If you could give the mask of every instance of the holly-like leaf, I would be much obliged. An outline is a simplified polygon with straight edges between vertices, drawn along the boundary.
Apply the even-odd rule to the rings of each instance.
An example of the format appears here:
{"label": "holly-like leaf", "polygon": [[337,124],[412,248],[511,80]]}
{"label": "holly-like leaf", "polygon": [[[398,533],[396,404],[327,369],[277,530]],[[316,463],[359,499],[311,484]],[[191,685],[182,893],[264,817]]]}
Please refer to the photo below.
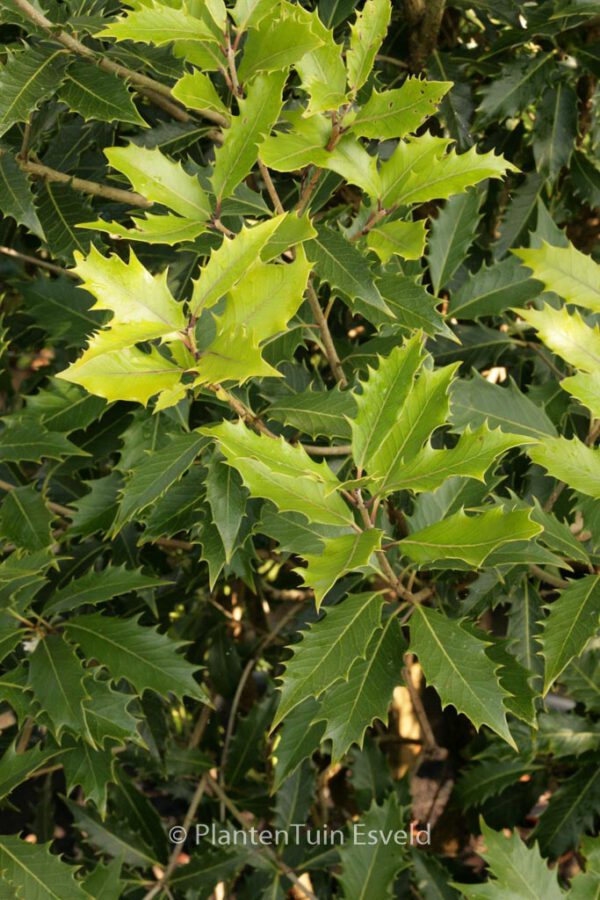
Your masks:
{"label": "holly-like leaf", "polygon": [[211,214],[210,203],[206,193],[195,176],[189,175],[179,163],[171,160],[157,148],[149,149],[131,144],[125,147],[110,147],[104,151],[111,167],[125,175],[135,190],[152,202],[159,203],[178,213],[182,216],[203,222],[207,221]]}
{"label": "holly-like leaf", "polygon": [[147,589],[154,589],[162,583],[155,577],[144,575],[139,570],[129,569],[124,566],[109,566],[100,572],[92,569],[84,575],[71,581],[65,586],[54,592],[44,608],[44,616],[72,611],[84,605],[95,605],[129,592]]}
{"label": "holly-like leaf", "polygon": [[212,185],[218,204],[232,195],[235,189],[250,172],[258,158],[258,146],[276,123],[282,107],[282,93],[287,74],[286,70],[257,75],[247,88],[247,97],[238,99],[239,114],[232,119],[222,144],[216,151],[212,180]]}
{"label": "holly-like leaf", "polygon": [[561,900],[565,896],[559,886],[556,871],[549,869],[546,862],[541,856],[538,846],[528,847],[522,840],[516,830],[509,836],[488,827],[482,822],[481,827],[485,845],[482,855],[489,867],[492,879],[484,885],[455,884],[469,900],[483,900],[484,896],[490,900],[500,900],[507,897],[522,900],[533,897],[548,900]]}
{"label": "holly-like leaf", "polygon": [[450,82],[427,81],[419,78],[409,77],[400,88],[380,93],[375,89],[366,104],[359,109],[350,130],[360,137],[384,139],[401,138],[417,130],[424,120],[435,113],[439,104],[452,85]]}
{"label": "holly-like leaf", "polygon": [[144,119],[140,116],[124,81],[116,76],[91,65],[85,60],[70,65],[59,93],[60,99],[86,120],[98,119],[109,122],[120,121],[140,126],[146,126]]}
{"label": "holly-like leaf", "polygon": [[[227,380],[245,381],[252,376],[271,374],[276,375],[276,371],[265,361],[260,348],[263,343],[286,329],[287,324],[302,304],[311,268],[302,247],[296,250],[295,259],[287,265],[273,263],[267,264],[258,259],[245,274],[245,278],[233,286],[228,295],[223,313],[214,317],[216,337],[205,347],[202,358],[197,365],[198,377],[195,383],[217,383]],[[271,302],[277,296],[277,305]],[[232,353],[232,343],[235,349]]]}
{"label": "holly-like leaf", "polygon": [[562,388],[567,391],[588,408],[595,418],[600,418],[600,371],[595,371],[590,373],[579,372],[577,374],[564,379],[560,383]]}
{"label": "holly-like leaf", "polygon": [[543,283],[547,290],[553,291],[570,303],[587,308],[595,312],[600,312],[600,266],[588,255],[583,253],[570,244],[566,247],[552,246],[544,241],[541,247],[533,249],[521,249],[513,251],[533,273],[534,277]]}
{"label": "holly-like leaf", "polygon": [[220,426],[203,429],[203,433],[217,439],[228,463],[237,469],[251,494],[271,500],[280,509],[303,513],[310,521],[333,525],[348,525],[353,521],[351,512],[337,492],[337,487],[341,486],[336,477],[325,464],[314,463],[300,446],[293,447],[283,441],[253,434],[242,422],[236,425],[224,421]]}
{"label": "holly-like leaf", "polygon": [[104,747],[107,740],[114,740],[120,742],[131,740],[140,741],[137,731],[139,721],[127,710],[132,702],[132,695],[118,691],[114,691],[110,686],[109,682],[94,678],[86,678],[85,687],[90,699],[84,699],[83,708],[86,722],[90,733],[97,747]]}
{"label": "holly-like leaf", "polygon": [[391,835],[396,832],[406,831],[407,825],[406,818],[399,806],[397,796],[393,791],[380,806],[374,801],[367,812],[354,825],[354,841],[340,849],[341,872],[338,878],[345,898],[349,900],[371,896],[383,899],[392,896],[393,883],[399,872],[409,865],[408,855],[394,842],[375,841],[371,844],[367,839],[363,844],[362,836],[372,833]]}
{"label": "holly-like leaf", "polygon": [[362,393],[355,395],[358,413],[351,423],[352,431],[352,451],[357,468],[362,469],[369,464],[373,454],[388,440],[397,423],[399,413],[409,394],[416,374],[424,359],[424,352],[419,335],[413,337],[402,346],[394,349],[387,358],[380,359],[377,370],[369,368],[369,379],[362,385]]}
{"label": "holly-like leaf", "polygon": [[[104,256],[93,247],[86,259],[76,254],[75,272],[82,280],[82,285],[97,299],[93,309],[110,310],[113,314],[110,324],[112,328],[123,325],[140,325],[140,336],[136,339],[143,340],[168,334],[184,328],[185,320],[182,307],[173,298],[167,285],[166,272],[154,277],[141,263],[131,249],[128,263],[116,255]],[[134,338],[131,343],[135,342],[135,329],[131,329]]]}
{"label": "holly-like leaf", "polygon": [[230,114],[229,110],[219,95],[209,76],[196,69],[194,71],[185,73],[174,86],[172,92],[174,97],[189,108],[201,110],[207,109],[218,113],[229,120]]}
{"label": "holly-like leaf", "polygon": [[539,719],[538,745],[544,752],[551,753],[556,757],[578,756],[591,750],[596,750],[600,745],[600,729],[597,723],[592,721],[588,717],[580,716],[573,712],[561,712],[555,711],[540,714]]}
{"label": "holly-like leaf", "polygon": [[402,660],[406,647],[400,627],[395,617],[390,617],[386,623],[372,635],[364,656],[355,660],[345,679],[339,680],[326,691],[321,701],[319,713],[315,717],[315,722],[325,719],[326,727],[322,740],[332,740],[332,761],[340,761],[354,743],[362,748],[366,730],[378,719],[387,724],[388,709],[391,702],[394,688],[401,683]]}
{"label": "holly-like leaf", "polygon": [[446,199],[488,178],[500,178],[516,167],[500,156],[496,156],[493,152],[478,154],[475,147],[462,154],[457,154],[453,151],[446,153],[449,141],[426,134],[408,141],[401,141],[390,158],[381,166],[382,200],[386,207],[424,202],[435,199]]}
{"label": "holly-like leaf", "polygon": [[544,467],[554,477],[565,482],[571,487],[587,495],[600,499],[600,450],[589,447],[576,438],[570,440],[563,437],[546,438],[543,444],[536,445],[528,450],[531,459],[536,463]]}
{"label": "holly-like leaf", "polygon": [[412,458],[423,446],[434,430],[445,422],[449,407],[448,390],[456,369],[455,364],[436,370],[421,369],[415,383],[409,385],[409,390],[401,407],[396,407],[396,421],[381,443],[372,453],[366,464],[368,474],[377,479],[377,492],[382,494],[389,491],[391,485],[401,472],[404,461]]}
{"label": "holly-like leaf", "polygon": [[[377,286],[389,307],[394,317],[394,323],[406,330],[413,331],[422,330],[424,334],[432,336],[439,334],[453,341],[457,340],[454,334],[445,323],[441,315],[436,308],[438,301],[417,279],[398,273],[388,273],[381,278],[377,279]],[[379,323],[374,317],[373,310],[368,310],[372,321]]]}
{"label": "holly-like leaf", "polygon": [[325,722],[313,722],[319,709],[318,701],[312,697],[308,697],[291,711],[286,717],[280,727],[274,743],[273,757],[275,764],[275,777],[273,790],[277,790],[297,769],[303,761],[311,756],[319,747],[321,738],[325,728]]}
{"label": "holly-like leaf", "polygon": [[422,257],[425,250],[426,234],[424,222],[407,222],[396,220],[392,222],[385,223],[370,231],[367,237],[367,245],[375,251],[383,263],[387,263],[393,255],[397,255],[404,259],[416,260]]}
{"label": "holly-like leaf", "polygon": [[226,562],[230,562],[234,549],[246,507],[247,492],[242,485],[240,477],[235,469],[218,460],[212,460],[208,467],[206,479],[206,496],[211,509],[213,522],[219,532],[225,551]]}
{"label": "holly-like leaf", "polygon": [[488,266],[484,266],[467,278],[457,291],[453,291],[448,307],[449,314],[459,319],[475,319],[485,316],[499,315],[517,303],[525,303],[540,295],[541,289],[539,283],[529,277],[525,277],[522,267],[518,266],[511,257]]}
{"label": "holly-like leaf", "polygon": [[578,130],[577,111],[577,96],[571,87],[565,82],[559,81],[555,87],[550,87],[544,92],[538,112],[533,144],[533,148],[537,171],[546,175],[552,180],[556,178],[562,168],[568,164],[574,148]]}
{"label": "holly-like leaf", "polygon": [[401,541],[400,548],[411,559],[420,564],[437,564],[447,568],[450,561],[462,560],[470,566],[479,567],[484,565],[487,557],[500,547],[519,541],[530,540],[543,530],[541,525],[532,521],[529,510],[518,510],[507,512],[498,507],[471,517],[459,512],[437,523],[410,535]]}
{"label": "holly-like leaf", "polygon": [[346,680],[350,669],[357,657],[364,658],[374,632],[379,628],[384,600],[380,594],[365,593],[348,596],[342,603],[328,609],[322,618],[303,634],[303,640],[292,647],[293,655],[285,664],[286,668],[281,680],[281,697],[273,722],[273,729],[310,696],[317,698],[328,688],[340,679]]}
{"label": "holly-like leaf", "polygon": [[194,284],[191,306],[191,313],[197,317],[203,308],[210,309],[239,282],[257,260],[261,252],[284,221],[284,217],[279,216],[263,222],[252,228],[244,228],[231,240],[225,239],[219,247],[213,251],[206,266],[202,269],[200,277]]}
{"label": "holly-like leaf", "polygon": [[597,372],[600,365],[600,328],[588,326],[576,310],[571,316],[565,307],[557,309],[546,304],[540,309],[519,310],[519,315],[537,330],[541,339],[550,349],[572,365],[588,373]]}
{"label": "holly-like leaf", "polygon": [[509,695],[501,686],[498,676],[498,665],[491,660],[485,651],[490,645],[483,635],[479,637],[472,631],[466,629],[460,621],[447,618],[442,613],[419,605],[415,607],[410,626],[410,648],[417,656],[428,684],[436,689],[443,706],[453,705],[457,711],[466,715],[476,728],[486,725],[516,749],[515,743],[508,728],[504,703]]}
{"label": "holly-like leaf", "polygon": [[597,765],[584,765],[553,794],[533,833],[543,853],[555,858],[578,845],[581,834],[593,828],[597,808],[600,801],[600,774]]}
{"label": "holly-like leaf", "polygon": [[162,215],[154,215],[149,213],[142,217],[130,217],[134,227],[128,228],[116,222],[108,222],[102,219],[91,222],[78,223],[78,227],[106,233],[113,237],[150,244],[165,244],[171,246],[182,242],[191,241],[207,230],[204,222],[170,214]]}
{"label": "holly-like leaf", "polygon": [[545,679],[544,692],[548,690],[573,658],[579,656],[588,641],[596,632],[600,616],[600,576],[589,575],[570,584],[550,606],[541,639],[542,645],[542,653],[545,659]]}
{"label": "holly-like leaf", "polygon": [[242,61],[238,69],[239,78],[243,81],[250,80],[257,72],[269,72],[285,69],[297,62],[304,56],[322,45],[321,38],[310,28],[310,18],[303,15],[304,11],[286,3],[279,18],[265,18],[255,27],[250,30],[244,49]]}
{"label": "holly-like leaf", "polygon": [[[116,400],[129,400],[146,405],[151,397],[162,391],[173,390],[179,383],[183,371],[159,353],[154,347],[147,353],[133,347],[98,353],[98,342],[95,343],[74,363],[67,369],[57,375],[58,377],[80,385],[90,392],[111,401]],[[152,322],[152,329],[165,327]]]}
{"label": "holly-like leaf", "polygon": [[369,567],[371,556],[379,547],[384,532],[372,529],[357,534],[338,537],[324,540],[325,548],[316,555],[302,554],[307,563],[307,569],[297,569],[298,573],[303,575],[305,584],[313,589],[318,610],[322,601],[335,582],[346,574],[357,570],[361,571]]}
{"label": "holly-like leaf", "polygon": [[367,305],[385,313],[390,313],[359,250],[338,232],[325,225],[318,228],[318,236],[306,244],[307,256],[314,264],[319,277],[333,288],[338,290],[351,299],[358,298]]}
{"label": "holly-like leaf", "polygon": [[478,806],[482,806],[487,800],[500,794],[517,780],[541,768],[520,757],[505,759],[484,759],[478,760],[463,772],[456,785],[456,797],[463,806],[468,809]]}
{"label": "holly-like leaf", "polygon": [[83,711],[83,701],[89,696],[83,684],[84,669],[73,647],[59,634],[50,634],[41,639],[31,657],[29,667],[29,685],[41,707],[48,715],[59,738],[64,728],[81,735],[93,744],[93,740],[87,726]]}
{"label": "holly-like leaf", "polygon": [[269,417],[286,424],[314,438],[321,436],[350,439],[350,426],[348,421],[356,415],[357,408],[352,394],[335,389],[331,391],[318,391],[310,390],[303,392],[285,395],[270,405],[268,411]]}
{"label": "holly-like leaf", "polygon": [[432,222],[428,242],[428,262],[434,290],[436,294],[446,286],[464,260],[477,232],[480,220],[480,208],[483,197],[481,192],[472,189],[450,199]]}
{"label": "holly-like leaf", "polygon": [[37,900],[55,900],[59,897],[63,900],[86,900],[90,896],[74,878],[75,868],[62,862],[59,857],[50,852],[50,844],[32,844],[13,835],[3,834],[0,838],[0,866],[5,884],[13,889],[15,897],[25,897]]}
{"label": "holly-like leaf", "polygon": [[148,688],[164,695],[170,692],[177,696],[187,696],[206,701],[205,691],[194,677],[198,667],[189,663],[177,652],[183,645],[148,627],[143,627],[135,619],[118,619],[98,614],[74,617],[66,623],[65,629],[71,640],[78,644],[87,655],[96,659],[107,668],[113,679],[126,678],[141,695]]}
{"label": "holly-like leaf", "polygon": [[305,20],[310,19],[310,25],[313,32],[322,42],[319,47],[303,55],[295,65],[301,81],[301,87],[309,94],[308,112],[312,114],[338,109],[346,101],[346,70],[342,57],[342,48],[335,40],[330,26],[319,5],[319,9],[312,12],[301,10]]}
{"label": "holly-like leaf", "polygon": [[49,510],[42,493],[37,490],[34,484],[12,490],[5,498],[0,509],[0,534],[13,543],[19,548],[34,552],[49,546],[53,540],[50,528],[54,515]]}
{"label": "holly-like leaf", "polygon": [[367,0],[362,10],[358,12],[354,23],[351,27],[350,46],[346,56],[346,64],[348,72],[348,82],[352,92],[356,93],[366,81],[371,71],[377,53],[382,43],[387,31],[391,16],[391,5],[390,0]]}
{"label": "holly-like leaf", "polygon": [[486,473],[496,458],[512,447],[522,446],[534,440],[522,436],[505,434],[498,429],[491,431],[485,424],[473,431],[468,430],[462,433],[456,445],[451,449],[434,450],[429,443],[416,454],[403,461],[391,475],[386,490],[390,492],[409,488],[416,492],[436,490],[450,477],[457,475],[484,481]]}
{"label": "holly-like leaf", "polygon": [[118,41],[134,41],[153,44],[159,46],[179,40],[191,42],[217,42],[218,39],[204,20],[193,15],[184,8],[177,8],[160,0],[150,0],[116,19],[96,35],[102,38],[111,37]]}
{"label": "holly-like leaf", "polygon": [[525,108],[538,93],[543,86],[548,73],[550,54],[540,52],[537,57],[524,59],[510,62],[491,82],[483,91],[483,98],[478,111],[480,115],[486,122],[495,117],[501,119],[511,116]]}
{"label": "holly-like leaf", "polygon": [[177,482],[192,465],[199,454],[206,445],[206,437],[195,432],[180,434],[172,437],[166,446],[142,459],[139,465],[133,468],[124,485],[119,509],[114,527],[116,531],[150,505],[158,500],[170,486]]}
{"label": "holly-like leaf", "polygon": [[69,737],[64,741],[61,757],[68,793],[76,787],[80,787],[86,800],[92,801],[102,816],[106,816],[109,784],[114,783],[116,779],[115,768],[116,760],[112,748],[106,749],[93,749],[87,744]]}
{"label": "holly-like leaf", "polygon": [[28,178],[15,159],[7,153],[0,153],[0,205],[3,215],[12,217],[18,224],[22,225],[42,239],[45,237],[34,203],[34,198]]}
{"label": "holly-like leaf", "polygon": [[4,800],[17,786],[27,780],[35,771],[43,766],[60,753],[60,748],[54,747],[42,748],[38,745],[21,753],[17,753],[14,746],[10,744],[0,759],[0,799]]}
{"label": "holly-like leaf", "polygon": [[67,62],[65,50],[48,44],[43,44],[35,47],[29,46],[22,50],[8,54],[6,61],[0,70],[0,136],[8,131],[15,123],[28,121],[30,115],[42,102],[53,94],[61,82]]}
{"label": "holly-like leaf", "polygon": [[204,498],[206,471],[200,466],[193,466],[191,470],[179,481],[169,487],[163,495],[146,508],[142,515],[144,522],[144,532],[140,539],[140,543],[147,541],[151,542],[163,537],[169,538],[181,531],[187,531],[197,524],[201,515],[200,511]]}
{"label": "holly-like leaf", "polygon": [[63,184],[46,181],[38,191],[37,213],[45,236],[45,242],[52,256],[71,265],[76,252],[87,254],[92,244],[96,245],[100,243],[98,236],[92,237],[78,229],[79,222],[89,219],[91,211],[90,204],[68,186]]}
{"label": "holly-like leaf", "polygon": [[528,397],[511,381],[504,387],[493,384],[476,373],[472,379],[457,379],[452,386],[450,419],[456,429],[462,431],[466,427],[476,427],[487,421],[492,429],[497,427],[508,433],[527,435],[543,440],[556,435],[556,428],[545,411]]}

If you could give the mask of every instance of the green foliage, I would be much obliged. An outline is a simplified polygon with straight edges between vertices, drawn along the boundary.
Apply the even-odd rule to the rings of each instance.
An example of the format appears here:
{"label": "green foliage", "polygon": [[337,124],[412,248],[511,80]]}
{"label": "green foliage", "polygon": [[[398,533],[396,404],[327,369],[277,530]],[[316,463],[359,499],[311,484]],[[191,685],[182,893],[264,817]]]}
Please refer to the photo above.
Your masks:
{"label": "green foliage", "polygon": [[[600,880],[600,687],[600,285],[597,228],[600,197],[598,3],[569,0],[392,3],[388,0],[165,0],[0,2],[4,54],[0,63],[0,276],[2,280],[0,469],[0,794],[6,819],[0,838],[0,896],[14,898],[346,897],[597,897]],[[181,845],[172,827],[190,827]],[[226,839],[244,828],[247,842]]]}

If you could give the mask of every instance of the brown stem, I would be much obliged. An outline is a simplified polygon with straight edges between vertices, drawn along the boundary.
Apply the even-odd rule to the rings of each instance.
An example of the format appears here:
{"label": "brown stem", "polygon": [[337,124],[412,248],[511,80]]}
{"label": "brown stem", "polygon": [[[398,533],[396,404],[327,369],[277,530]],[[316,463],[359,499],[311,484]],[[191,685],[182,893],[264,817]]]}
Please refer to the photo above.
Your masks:
{"label": "brown stem", "polygon": [[408,652],[404,657],[405,663],[403,670],[404,683],[408,691],[414,711],[420,727],[423,738],[423,750],[431,755],[442,756],[447,755],[446,751],[439,747],[433,732],[418,689],[412,679],[412,668],[414,664],[414,655]]}
{"label": "brown stem", "polygon": [[[137,88],[144,88],[175,101],[169,87],[143,74],[130,69],[108,58],[97,53],[52,22],[42,13],[37,10],[28,0],[12,0],[16,7],[36,26],[49,34],[71,52],[76,54],[99,66],[103,70],[126,80]],[[205,118],[223,127],[227,127],[228,123],[224,116],[212,110],[203,109],[196,111]]]}
{"label": "brown stem", "polygon": [[25,125],[21,147],[19,153],[19,158],[26,161],[28,159],[32,125],[30,116],[28,120]]}
{"label": "brown stem", "polygon": [[218,398],[224,400],[244,421],[258,432],[272,438],[278,437],[264,424],[260,418],[254,414],[250,408],[231,394],[220,385],[208,385],[208,388],[216,394]]}
{"label": "brown stem", "polygon": [[267,166],[259,159],[258,162],[258,166],[262,177],[272,202],[274,209],[277,214],[281,214],[285,213],[285,210],[273,182]]}
{"label": "brown stem", "polygon": [[310,178],[306,183],[304,189],[302,190],[296,210],[299,217],[303,214],[309,202],[321,174],[321,169],[316,166]]}
{"label": "brown stem", "polygon": [[[264,650],[274,641],[279,633],[290,620],[299,613],[297,606],[290,609],[260,643],[252,657],[247,663],[239,680],[230,710],[223,746],[219,771],[219,785],[224,788],[225,784],[225,771],[229,750],[230,743],[232,738],[235,724],[235,718],[244,688],[255,666]],[[224,819],[224,804],[221,799],[221,818]]]}
{"label": "brown stem", "polygon": [[21,261],[47,270],[59,275],[66,275],[75,278],[79,277],[75,273],[60,266],[32,256],[18,252],[11,248],[0,245],[0,254],[2,254]]}
{"label": "brown stem", "polygon": [[[179,858],[183,851],[183,844],[178,844],[174,848],[170,856],[166,867],[158,883],[149,891],[145,895],[143,900],[150,900],[164,889],[170,877],[178,865]],[[206,774],[201,777],[185,816],[182,827],[183,831],[185,835],[193,822],[198,808],[206,789],[207,781],[209,776]]]}
{"label": "brown stem", "polygon": [[[296,875],[274,852],[269,846],[265,845],[256,851],[267,857],[278,870],[283,874],[302,892],[301,896],[309,898],[309,900],[319,900],[312,891],[304,885]],[[222,788],[209,773],[207,776],[207,784],[212,793],[222,802],[232,815],[241,825],[246,831],[250,830],[246,820],[235,805],[222,789]]]}
{"label": "brown stem", "polygon": [[405,15],[409,26],[409,68],[414,72],[420,72],[436,45],[445,7],[445,0],[404,0]]}
{"label": "brown stem", "polygon": [[530,572],[544,582],[552,585],[558,588],[565,588],[569,586],[570,582],[566,580],[547,572],[539,566],[533,564],[529,566]]}
{"label": "brown stem", "polygon": [[19,160],[19,164],[24,171],[50,182],[65,184],[76,190],[87,194],[146,209],[152,206],[152,202],[135,192],[112,187],[107,185],[78,178],[48,167],[44,165],[30,161]]}
{"label": "brown stem", "polygon": [[34,725],[34,719],[30,716],[26,718],[26,719],[15,749],[15,753],[19,755],[24,753],[30,740]]}
{"label": "brown stem", "polygon": [[228,65],[228,68],[234,93],[237,97],[241,96],[242,92],[239,84],[235,60],[235,51],[231,44],[229,37],[227,40],[226,53]]}
{"label": "brown stem", "polygon": [[307,289],[308,300],[316,322],[319,327],[326,355],[331,369],[337,382],[343,387],[346,387],[348,383],[333,341],[331,333],[312,282],[309,282]]}
{"label": "brown stem", "polygon": [[173,118],[183,123],[187,123],[193,121],[192,116],[174,102],[162,94],[157,93],[154,89],[138,87],[138,92],[149,99],[155,105],[163,109]]}
{"label": "brown stem", "polygon": [[351,445],[344,445],[325,447],[300,443],[299,445],[309,454],[315,456],[347,456],[351,454],[352,450]]}

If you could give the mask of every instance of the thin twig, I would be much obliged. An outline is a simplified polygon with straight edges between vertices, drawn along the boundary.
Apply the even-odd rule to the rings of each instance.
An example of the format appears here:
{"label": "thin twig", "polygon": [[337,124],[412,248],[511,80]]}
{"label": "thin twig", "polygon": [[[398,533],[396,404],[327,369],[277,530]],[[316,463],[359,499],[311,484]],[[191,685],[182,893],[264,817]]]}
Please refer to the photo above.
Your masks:
{"label": "thin twig", "polygon": [[319,327],[326,355],[331,369],[337,382],[343,387],[346,387],[348,383],[338,356],[328,324],[326,320],[313,284],[309,282],[307,289],[308,300],[316,322]]}
{"label": "thin twig", "polygon": [[34,725],[34,717],[28,716],[25,721],[23,728],[16,745],[15,752],[18,755],[24,753],[30,740]]}
{"label": "thin twig", "polygon": [[[143,900],[152,900],[162,889],[166,890],[168,881],[178,864],[179,858],[183,851],[183,843],[175,846],[170,856],[166,867],[158,883],[149,891],[144,896]],[[186,834],[194,819],[196,813],[206,789],[207,780],[209,776],[206,774],[201,777],[185,816],[182,827],[182,833]]]}
{"label": "thin twig", "polygon": [[38,163],[31,161],[19,160],[19,164],[23,170],[46,181],[65,184],[78,191],[87,194],[146,209],[154,204],[137,192],[125,190],[72,176]]}
{"label": "thin twig", "polygon": [[565,588],[569,586],[570,582],[560,577],[547,572],[539,566],[533,564],[529,566],[530,572],[544,582],[552,585],[558,588]]}
{"label": "thin twig", "polygon": [[321,169],[316,166],[309,180],[307,181],[301,194],[296,209],[296,211],[299,217],[303,214],[311,198],[312,194],[321,175]]}
{"label": "thin twig", "polygon": [[285,210],[273,182],[267,166],[259,159],[258,162],[258,166],[262,177],[272,202],[274,209],[277,214],[281,214],[285,213]]}
{"label": "thin twig", "polygon": [[404,657],[405,665],[402,671],[405,685],[408,691],[412,705],[420,727],[423,738],[423,748],[425,752],[438,757],[447,755],[447,753],[438,745],[426,712],[419,692],[412,679],[412,667],[414,664],[414,655],[408,652]]}
{"label": "thin twig", "polygon": [[325,447],[314,445],[300,443],[299,445],[309,454],[315,456],[348,456],[352,451],[351,445],[344,445]]}
{"label": "thin twig", "polygon": [[[303,894],[309,900],[319,900],[313,892],[303,884],[293,871],[279,858],[269,846],[261,845],[260,849],[257,848],[257,852],[269,859],[279,871],[287,877]],[[232,815],[242,826],[246,831],[250,831],[245,819],[235,805],[209,773],[207,776],[207,783],[209,788],[226,807]]]}
{"label": "thin twig", "polygon": [[[68,50],[97,65],[101,69],[124,79],[137,88],[149,89],[154,95],[158,94],[175,101],[170,88],[150,77],[115,62],[107,57],[97,53],[67,32],[63,30],[35,8],[28,0],[13,0],[16,7],[35,25],[48,33]],[[195,110],[205,118],[223,127],[229,126],[226,118],[219,113],[209,109]]]}
{"label": "thin twig", "polygon": [[67,275],[73,278],[79,277],[73,272],[60,266],[32,256],[18,252],[9,247],[0,246],[0,253],[7,256],[18,260],[47,270],[59,275]]}
{"label": "thin twig", "polygon": [[[283,628],[298,612],[298,607],[292,607],[280,620],[259,644],[251,659],[246,664],[238,683],[231,707],[224,739],[219,772],[219,784],[224,788],[225,780],[225,771],[229,748],[233,733],[235,722],[235,718],[244,688],[252,671],[266,648],[272,643]],[[224,818],[224,805],[221,800],[221,818]]]}

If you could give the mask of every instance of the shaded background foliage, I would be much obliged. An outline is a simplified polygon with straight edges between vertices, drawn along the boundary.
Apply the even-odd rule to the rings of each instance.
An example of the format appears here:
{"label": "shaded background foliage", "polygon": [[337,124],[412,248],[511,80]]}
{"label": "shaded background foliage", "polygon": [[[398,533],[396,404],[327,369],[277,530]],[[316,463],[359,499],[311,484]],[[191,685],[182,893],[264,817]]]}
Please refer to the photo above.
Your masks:
{"label": "shaded background foliage", "polygon": [[[287,868],[318,896],[470,896],[560,896],[559,883],[574,896],[596,895],[600,870],[594,836],[600,806],[597,570],[600,510],[593,472],[549,477],[545,465],[512,451],[482,484],[459,477],[415,496],[401,487],[391,495],[382,527],[390,544],[466,508],[502,509],[504,516],[532,506],[540,535],[487,567],[472,561],[416,571],[399,552],[391,560],[408,585],[430,593],[447,623],[464,616],[497,639],[495,664],[507,665],[503,652],[527,670],[515,693],[522,706],[509,721],[516,749],[487,728],[479,732],[431,687],[419,689],[424,709],[416,715],[406,689],[394,692],[390,723],[370,726],[363,748],[340,753],[322,738],[310,696],[275,736],[268,734],[277,704],[275,684],[298,633],[316,621],[313,599],[297,572],[298,555],[321,554],[326,530],[311,529],[248,492],[237,473],[196,429],[230,418],[232,396],[288,440],[325,448],[347,444],[357,401],[336,387],[336,366],[317,331],[309,302],[263,353],[284,379],[256,378],[227,395],[204,388],[160,412],[118,399],[111,402],[54,377],[76,359],[90,332],[108,320],[70,272],[76,253],[122,251],[118,233],[146,208],[142,185],[134,205],[124,168],[108,162],[104,149],[131,143],[177,160],[208,191],[220,111],[210,121],[159,88],[177,83],[195,60],[191,48],[94,37],[127,7],[107,0],[44,2],[46,17],[110,60],[103,68],[70,51],[9,0],[0,0],[4,62],[0,75],[0,264],[3,294],[1,331],[3,430],[0,436],[0,533],[5,541],[0,573],[0,647],[3,651],[0,868],[6,897],[34,897],[10,850],[62,896],[149,897],[167,867],[172,896],[209,897],[219,881],[238,897],[304,895]],[[393,303],[400,277],[408,300],[395,306],[396,323],[373,308],[367,274],[356,293],[317,257],[320,293],[345,379],[353,386],[419,327],[437,367],[458,363],[449,418],[453,433],[487,423],[526,438],[576,437],[593,447],[597,420],[557,383],[581,366],[532,318],[542,340],[511,311],[538,299],[548,285],[542,272],[524,268],[512,248],[574,247],[596,257],[600,195],[599,107],[600,33],[597,3],[575,0],[434,3],[394,2],[390,27],[358,101],[367,103],[371,90],[397,89],[411,73],[455,84],[417,133],[451,137],[458,149],[501,153],[514,170],[450,198],[416,203],[414,221],[429,221],[428,249],[390,262],[372,251],[368,260],[384,298]],[[187,846],[191,862],[170,867],[166,830],[189,814],[210,821],[343,826],[356,819],[380,828],[432,821],[432,852],[298,846],[276,853]],[[369,225],[370,210],[357,186],[330,171],[315,184],[309,211],[327,225],[331,251],[356,252],[347,239]],[[190,299],[200,266],[223,239],[217,229],[202,228],[169,245],[135,243],[135,253],[153,274],[169,268],[169,288],[179,299]],[[576,611],[589,601],[589,616],[575,660],[556,673],[545,706],[539,695],[545,667],[539,651],[544,602],[555,603],[563,589],[573,598],[556,630],[565,631]],[[220,208],[222,223],[238,233],[242,220],[269,216],[273,196],[256,166]],[[342,43],[360,3],[320,0],[317,13]],[[311,175],[271,172],[286,210],[293,207]],[[364,576],[346,574],[327,596],[328,617],[348,590],[366,589]],[[80,612],[101,603],[103,612],[93,640],[86,645]],[[65,859],[38,856],[15,836],[33,835]],[[395,684],[420,674],[413,660],[412,677],[398,667],[379,699],[387,707]],[[455,660],[469,679],[470,649],[467,632]],[[554,870],[518,836],[535,839]],[[115,75],[115,63],[153,82]],[[392,137],[378,145],[384,161],[395,148]],[[514,829],[508,851],[498,830]],[[148,664],[131,668],[132,649]],[[188,641],[184,653],[174,653],[173,641]],[[367,584],[387,587],[377,573]],[[222,98],[228,85],[216,74]],[[559,309],[557,294],[543,297]]]}

